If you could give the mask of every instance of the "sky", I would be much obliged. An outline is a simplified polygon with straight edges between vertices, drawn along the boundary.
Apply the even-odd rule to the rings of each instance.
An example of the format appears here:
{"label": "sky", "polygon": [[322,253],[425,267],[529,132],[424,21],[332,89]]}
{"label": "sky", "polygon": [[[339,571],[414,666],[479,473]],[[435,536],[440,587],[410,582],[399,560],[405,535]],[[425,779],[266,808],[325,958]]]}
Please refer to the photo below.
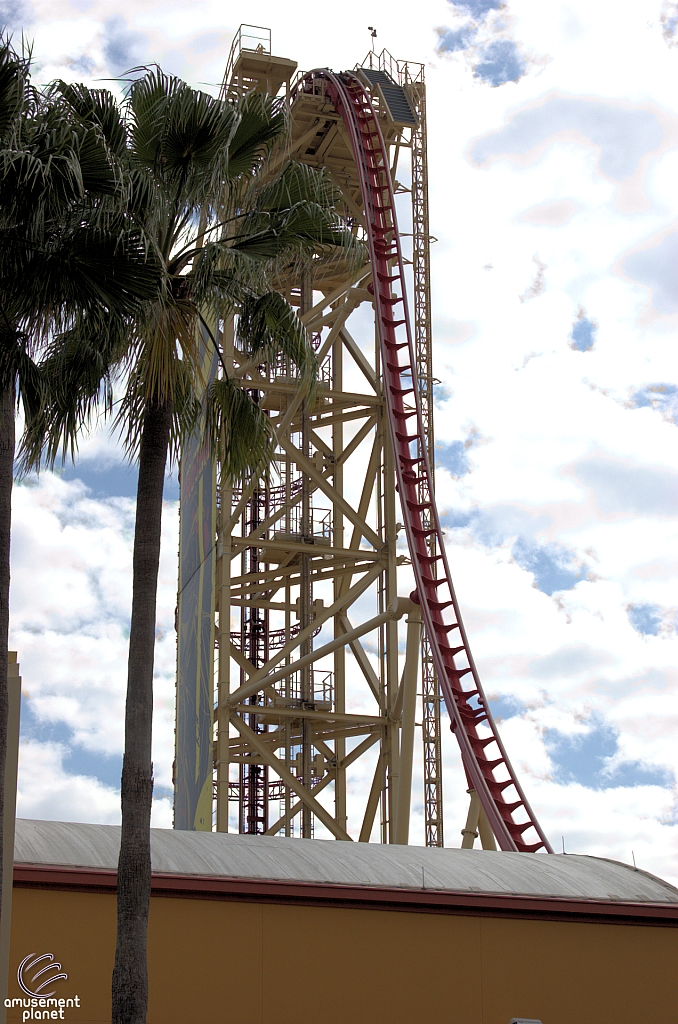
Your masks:
{"label": "sky", "polygon": [[[371,44],[367,23],[377,28],[377,48],[426,65],[432,257],[437,493],[452,569],[474,653],[511,758],[544,829],[558,850],[617,858],[678,882],[678,592],[678,271],[678,4],[653,0],[542,2],[535,0],[423,0],[415,6],[395,0],[346,0],[339,19],[328,5],[294,9],[266,0],[240,8],[210,0],[0,0],[0,19],[33,42],[36,80],[111,81],[133,66],[152,61],[204,89],[219,87],[234,30],[246,17],[272,29],[274,53],[296,59],[301,67],[352,68]],[[18,811],[22,816],[105,822],[119,821],[118,793],[130,595],[135,476],[104,429],[85,440],[77,466],[20,483],[14,492],[10,645],[19,652],[24,690]],[[178,508],[176,479],[167,481],[157,635],[154,824],[170,827]],[[445,845],[459,846],[466,804],[453,738],[445,731]],[[415,800],[411,842],[423,842],[421,800]]]}

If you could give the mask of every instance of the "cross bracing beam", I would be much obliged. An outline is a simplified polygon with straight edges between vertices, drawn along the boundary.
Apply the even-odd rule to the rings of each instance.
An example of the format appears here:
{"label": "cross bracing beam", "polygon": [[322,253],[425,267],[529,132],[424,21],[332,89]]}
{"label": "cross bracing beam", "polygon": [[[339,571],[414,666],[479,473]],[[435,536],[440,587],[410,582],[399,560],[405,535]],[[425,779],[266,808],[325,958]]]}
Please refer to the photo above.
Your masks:
{"label": "cross bracing beam", "polygon": [[[252,746],[242,746],[235,716],[254,724],[260,744],[272,745],[297,778],[304,773],[298,743],[312,745],[305,757],[306,768],[320,752],[327,766],[329,748],[337,766],[320,778],[301,779],[311,790],[333,788],[336,820],[346,826],[346,773],[378,743],[377,771],[368,804],[354,827],[364,841],[381,805],[381,837],[393,842],[400,739],[398,692],[402,666],[398,646],[398,625],[387,613],[398,593],[397,570],[409,561],[398,549],[394,476],[378,347],[360,322],[375,315],[372,264],[340,274],[321,273],[313,283],[309,304],[304,308],[303,290],[292,282],[288,294],[308,328],[318,339],[318,358],[329,362],[329,373],[319,386],[316,406],[303,409],[295,381],[238,357],[234,362],[236,376],[257,390],[261,406],[268,411],[282,441],[274,465],[287,491],[243,530],[243,518],[256,490],[254,486],[230,497],[231,514],[222,496],[222,560],[229,560],[228,610],[219,608],[219,623],[228,627],[216,637],[221,660],[230,662],[220,668],[219,678],[233,680],[220,688],[219,715],[231,724],[217,729],[217,774],[223,779],[228,772],[229,750],[233,765],[262,758]],[[366,222],[344,120],[323,100],[311,110],[302,94],[292,105],[293,130],[290,153],[329,168],[358,230]],[[269,636],[281,632],[286,642],[254,666],[240,640],[224,635],[248,615],[260,615]],[[329,663],[333,682],[329,701],[304,701],[305,709],[282,707],[281,688],[298,687],[303,671],[317,672]],[[325,533],[289,528],[301,518],[303,486],[311,493],[313,507],[327,506],[329,517]],[[322,597],[323,605],[308,622],[297,619],[300,590],[305,585]],[[304,801],[288,799],[279,816],[266,831],[291,830]],[[347,696],[375,709],[360,722],[345,710]],[[217,827],[226,827],[227,811],[221,798]],[[255,551],[257,565],[237,569]],[[321,129],[322,145],[307,151]],[[293,480],[304,485],[294,493]],[[240,738],[234,747],[233,729]],[[392,137],[403,141],[402,131]]]}
{"label": "cross bracing beam", "polygon": [[[314,72],[287,86],[291,123],[290,148],[267,168],[273,174],[288,155],[327,170],[341,193],[347,223],[367,242],[371,259],[361,268],[319,258],[311,276],[282,278],[279,285],[296,308],[316,347],[321,377],[313,404],[306,402],[290,365],[256,365],[234,346],[233,323],[224,323],[222,356],[229,371],[256,397],[276,428],[278,443],[270,472],[240,489],[221,490],[216,570],[218,679],[214,738],[217,829],[229,829],[229,799],[237,804],[237,829],[261,833],[312,836],[316,825],[336,838],[368,841],[376,835],[384,842],[409,842],[412,784],[422,785],[414,766],[416,749],[424,748],[424,839],[428,845],[442,845],[441,703],[444,699],[459,742],[473,805],[464,841],[479,831],[488,846],[495,835],[503,849],[549,848],[518,783],[484,700],[449,576],[432,490],[433,424],[424,68],[394,60],[385,52],[368,60],[404,96],[410,112],[408,125],[395,119],[380,86],[371,90],[367,75]],[[371,787],[358,808],[347,777],[367,758]],[[407,634],[394,611],[399,594],[410,593],[413,577],[421,614],[410,606]],[[422,738],[417,732],[415,702],[420,677],[423,691]],[[413,281],[414,317],[409,324],[404,266]],[[526,841],[535,829],[539,843]],[[495,760],[483,754],[489,743]]]}
{"label": "cross bracing beam", "polygon": [[[221,544],[222,558],[231,561],[228,618],[237,621],[245,611],[269,614],[269,634],[276,616],[287,642],[257,667],[227,638],[218,637],[219,651],[231,652],[229,675],[240,674],[240,686],[229,684],[229,697],[220,700],[220,713],[227,715],[231,728],[218,730],[216,761],[222,778],[229,763],[242,774],[242,765],[255,765],[280,779],[270,758],[262,757],[262,743],[298,780],[302,775],[299,748],[305,741],[312,747],[310,760],[323,776],[310,778],[310,791],[332,789],[340,813],[347,772],[376,745],[391,747],[401,724],[389,714],[385,683],[386,665],[394,659],[398,676],[397,641],[387,653],[383,626],[394,617],[387,607],[397,595],[394,570],[406,559],[396,549],[397,530],[394,515],[386,509],[385,493],[394,488],[384,478],[385,456],[384,402],[374,341],[361,347],[347,326],[354,313],[372,309],[372,292],[349,283],[324,292],[314,288],[314,304],[301,316],[321,337],[318,351],[332,361],[331,378],[319,387],[317,404],[305,413],[309,427],[305,449],[300,434],[301,405],[290,412],[289,398],[299,391],[296,385],[284,377],[277,379],[266,369],[241,363],[237,371],[258,390],[261,405],[269,411],[281,438],[275,468],[288,489],[245,531],[239,522],[254,492],[233,495],[227,542]],[[303,670],[321,671],[329,663],[334,685],[330,701],[303,701],[305,707],[284,707],[283,696],[265,697],[296,685]],[[288,482],[306,478],[316,508],[326,502],[331,521],[328,530],[303,537],[288,527],[291,519],[298,519],[303,497]],[[293,630],[303,572],[316,592],[324,596],[311,621]],[[375,713],[356,716],[345,711],[345,685],[336,685],[348,673],[349,692],[364,686]],[[291,833],[305,803],[297,798],[289,800],[273,824]],[[236,566],[255,545],[260,558],[255,571],[239,572]],[[256,726],[257,745],[243,742],[237,719]],[[321,629],[324,637],[306,654],[301,649]],[[371,276],[363,270],[356,283]],[[241,739],[234,744],[233,729]],[[377,614],[365,614],[370,606]]]}

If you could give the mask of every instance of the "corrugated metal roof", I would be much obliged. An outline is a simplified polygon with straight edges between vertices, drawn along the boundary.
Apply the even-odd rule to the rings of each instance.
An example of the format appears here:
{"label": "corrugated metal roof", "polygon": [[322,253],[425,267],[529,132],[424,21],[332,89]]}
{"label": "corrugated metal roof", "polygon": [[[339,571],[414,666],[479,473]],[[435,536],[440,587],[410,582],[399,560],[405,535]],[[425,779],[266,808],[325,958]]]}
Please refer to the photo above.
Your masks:
{"label": "corrugated metal roof", "polygon": [[[152,829],[152,865],[155,872],[275,880],[491,893],[551,896],[618,901],[678,903],[678,889],[651,874],[612,860],[578,855],[547,855],[370,844]],[[16,826],[15,862],[116,870],[120,837],[120,826],[56,822],[19,819]]]}

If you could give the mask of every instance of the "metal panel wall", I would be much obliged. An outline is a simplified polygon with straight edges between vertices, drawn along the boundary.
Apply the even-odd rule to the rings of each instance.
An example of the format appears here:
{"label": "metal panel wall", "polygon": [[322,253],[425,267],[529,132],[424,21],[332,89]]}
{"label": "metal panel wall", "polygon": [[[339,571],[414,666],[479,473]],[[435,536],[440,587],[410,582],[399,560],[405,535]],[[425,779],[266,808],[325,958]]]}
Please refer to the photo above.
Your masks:
{"label": "metal panel wall", "polygon": [[[216,467],[199,428],[183,445],[180,464],[180,516],[177,675],[174,824],[175,829],[212,831],[212,780],[213,766],[212,733],[214,694],[214,652],[216,535]],[[217,370],[217,358],[212,342],[205,336],[203,371],[205,380],[212,380]]]}

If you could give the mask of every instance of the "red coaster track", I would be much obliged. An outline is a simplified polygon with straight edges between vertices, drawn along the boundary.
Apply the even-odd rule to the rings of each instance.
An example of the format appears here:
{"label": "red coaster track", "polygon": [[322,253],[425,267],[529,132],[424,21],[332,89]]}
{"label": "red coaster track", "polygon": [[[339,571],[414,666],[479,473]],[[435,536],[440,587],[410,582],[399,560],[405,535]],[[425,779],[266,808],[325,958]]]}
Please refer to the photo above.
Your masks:
{"label": "red coaster track", "polygon": [[[304,91],[324,94],[330,98],[348,133],[360,181],[373,274],[373,288],[390,428],[394,449],[399,492],[416,585],[415,599],[420,603],[444,700],[460,749],[470,787],[476,791],[501,850],[533,853],[538,850],[553,851],[525,796],[498,733],[473,660],[451,578],[441,526],[433,494],[431,470],[425,455],[426,449],[417,383],[417,370],[410,325],[404,271],[389,164],[379,122],[367,92],[356,75],[318,70],[309,73],[298,87]],[[436,555],[431,555],[430,535],[437,538]],[[538,841],[525,841],[531,829]]]}

